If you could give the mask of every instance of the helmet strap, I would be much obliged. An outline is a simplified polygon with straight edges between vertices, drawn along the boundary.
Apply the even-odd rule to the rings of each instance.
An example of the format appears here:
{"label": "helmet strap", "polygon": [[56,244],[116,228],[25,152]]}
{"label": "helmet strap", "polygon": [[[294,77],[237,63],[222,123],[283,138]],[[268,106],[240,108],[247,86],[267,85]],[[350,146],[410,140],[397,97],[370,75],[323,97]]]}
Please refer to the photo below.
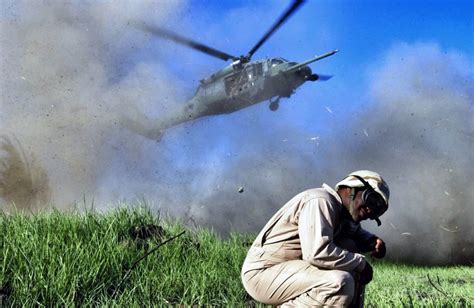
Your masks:
{"label": "helmet strap", "polygon": [[354,219],[354,214],[355,214],[354,210],[355,200],[355,188],[351,188],[350,197],[349,211],[352,218]]}

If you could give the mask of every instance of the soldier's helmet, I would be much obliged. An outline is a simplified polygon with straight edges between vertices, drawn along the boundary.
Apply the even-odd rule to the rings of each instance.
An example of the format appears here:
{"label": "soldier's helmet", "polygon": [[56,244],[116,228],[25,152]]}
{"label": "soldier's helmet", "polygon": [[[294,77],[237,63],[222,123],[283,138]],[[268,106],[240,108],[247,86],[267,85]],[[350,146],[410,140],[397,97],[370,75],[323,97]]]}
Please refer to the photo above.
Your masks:
{"label": "soldier's helmet", "polygon": [[351,173],[338,183],[336,185],[336,191],[342,186],[345,186],[353,188],[367,188],[363,191],[362,198],[364,203],[372,209],[373,214],[371,219],[376,220],[380,226],[380,222],[378,219],[388,208],[390,192],[388,185],[382,177],[378,173],[367,170],[360,170]]}

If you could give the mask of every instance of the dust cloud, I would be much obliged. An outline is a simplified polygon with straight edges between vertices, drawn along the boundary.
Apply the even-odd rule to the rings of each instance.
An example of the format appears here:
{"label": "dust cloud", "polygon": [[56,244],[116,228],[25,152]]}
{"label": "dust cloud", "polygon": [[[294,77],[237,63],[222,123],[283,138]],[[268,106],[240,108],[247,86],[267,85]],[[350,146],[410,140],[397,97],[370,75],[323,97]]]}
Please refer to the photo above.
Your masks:
{"label": "dust cloud", "polygon": [[[103,2],[93,4],[50,1],[23,2],[11,1],[1,1],[0,43],[1,49],[0,57],[2,72],[0,79],[1,97],[0,112],[0,132],[6,136],[15,136],[27,153],[33,153],[38,164],[47,171],[52,192],[52,200],[57,207],[67,207],[83,195],[93,197],[97,192],[102,172],[111,157],[121,156],[130,161],[139,161],[143,153],[143,142],[122,129],[120,118],[125,114],[132,117],[147,109],[151,99],[165,109],[176,104],[179,97],[171,85],[175,80],[154,61],[143,57],[137,59],[135,52],[146,44],[151,37],[138,34],[128,26],[130,20],[135,19],[159,24],[173,17],[184,3],[180,1],[135,1]],[[158,51],[156,57],[161,57]],[[153,111],[159,114],[160,110]]]}
{"label": "dust cloud", "polygon": [[0,136],[0,152],[2,156],[0,167],[0,197],[7,203],[6,211],[25,211],[30,212],[49,204],[51,196],[51,189],[49,185],[49,179],[46,172],[35,158],[33,154],[27,154],[22,146],[17,139],[11,139],[6,136]]}
{"label": "dust cloud", "polygon": [[[391,186],[391,207],[382,218],[383,226],[378,228],[374,222],[363,222],[364,226],[387,241],[389,259],[425,264],[439,264],[454,263],[471,264],[474,260],[473,199],[473,137],[473,78],[468,57],[456,51],[444,51],[435,43],[399,44],[391,47],[384,58],[375,63],[369,75],[368,101],[362,103],[362,107],[348,114],[335,114],[327,129],[328,133],[313,137],[308,132],[289,127],[282,128],[276,125],[266,134],[259,132],[252,136],[245,135],[246,153],[241,154],[234,165],[220,166],[217,171],[204,177],[206,183],[213,183],[211,177],[219,179],[218,186],[210,186],[192,204],[189,215],[198,221],[212,225],[222,231],[237,230],[258,231],[272,214],[295,194],[307,188],[320,186],[324,182],[333,186],[348,173],[355,170],[368,169],[379,172]],[[277,143],[272,135],[285,136]],[[239,186],[246,188],[242,194],[236,193]]]}
{"label": "dust cloud", "polygon": [[[153,121],[186,101],[177,87],[182,81],[158,63],[169,51],[157,42],[154,48],[149,44],[150,37],[138,34],[126,25],[131,18],[159,26],[176,17],[186,3],[178,1],[101,3],[93,5],[88,4],[1,1],[0,45],[1,76],[0,133],[11,138],[5,144],[14,146],[22,162],[34,161],[47,176],[51,194],[45,193],[55,207],[67,208],[84,195],[97,200],[98,206],[107,209],[117,201],[138,195],[147,198],[155,209],[183,218],[186,222],[210,226],[223,235],[233,231],[257,232],[274,212],[299,191],[327,183],[333,186],[352,170],[370,169],[381,173],[391,187],[391,207],[383,218],[381,228],[372,228],[371,221],[364,224],[385,239],[389,245],[388,256],[393,259],[428,264],[473,262],[473,165],[473,82],[470,62],[465,55],[427,43],[394,45],[374,66],[367,91],[369,100],[358,104],[361,108],[348,114],[328,113],[331,119],[318,116],[324,123],[312,129],[298,125],[301,114],[289,113],[285,103],[277,113],[269,113],[267,106],[257,106],[229,115],[199,121],[167,130],[165,140],[158,142],[137,136],[122,127],[121,116],[141,118],[143,126],[151,126]],[[288,99],[296,107],[301,97]],[[2,157],[13,157],[3,150]]]}
{"label": "dust cloud", "polygon": [[349,131],[358,135],[346,134],[346,140],[351,141],[350,154],[351,160],[342,164],[348,166],[358,163],[362,167],[369,166],[387,177],[392,190],[391,208],[384,219],[386,225],[382,232],[391,245],[393,258],[421,263],[435,263],[452,262],[465,263],[474,262],[474,231],[471,224],[474,219],[473,161],[474,139],[474,77],[472,73],[472,62],[464,55],[455,51],[445,51],[434,43],[405,44],[401,43],[390,49],[381,66],[373,71],[370,92],[373,101],[373,105],[355,115],[356,122]]}

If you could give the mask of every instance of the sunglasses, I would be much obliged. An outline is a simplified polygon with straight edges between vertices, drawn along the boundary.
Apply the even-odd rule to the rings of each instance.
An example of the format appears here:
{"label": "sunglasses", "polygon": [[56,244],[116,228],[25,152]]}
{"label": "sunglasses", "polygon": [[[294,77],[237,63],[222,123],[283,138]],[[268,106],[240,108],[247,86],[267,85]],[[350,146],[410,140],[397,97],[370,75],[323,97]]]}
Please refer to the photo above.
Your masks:
{"label": "sunglasses", "polygon": [[352,175],[361,181],[364,185],[364,190],[362,193],[362,198],[365,207],[369,208],[371,211],[369,218],[376,221],[379,226],[382,224],[378,218],[388,209],[388,205],[380,194],[374,190],[370,184],[361,177],[356,175]]}

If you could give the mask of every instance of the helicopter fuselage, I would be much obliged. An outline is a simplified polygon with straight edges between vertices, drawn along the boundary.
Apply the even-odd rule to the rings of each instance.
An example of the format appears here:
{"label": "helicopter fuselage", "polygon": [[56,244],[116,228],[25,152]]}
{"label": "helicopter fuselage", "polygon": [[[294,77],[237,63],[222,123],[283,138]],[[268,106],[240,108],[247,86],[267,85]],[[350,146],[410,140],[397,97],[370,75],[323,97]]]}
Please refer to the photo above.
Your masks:
{"label": "helicopter fuselage", "polygon": [[157,125],[148,125],[149,119],[145,116],[139,121],[133,121],[129,119],[123,119],[124,125],[130,130],[151,139],[160,140],[163,130],[201,117],[231,113],[267,100],[271,101],[269,106],[272,111],[278,109],[279,99],[283,97],[290,97],[299,86],[308,81],[325,80],[329,77],[313,74],[308,64],[332,55],[338,51],[335,50],[300,63],[288,61],[282,58],[274,58],[243,63],[236,62],[218,71],[209,77],[200,81],[200,84],[192,98],[180,108],[173,111],[162,117]]}
{"label": "helicopter fuselage", "polygon": [[206,79],[203,79],[194,96],[185,106],[189,118],[195,118],[200,116],[224,114],[234,112],[274,97],[289,97],[294,91],[298,87],[308,80],[311,80],[311,70],[307,65],[295,71],[288,72],[287,69],[297,64],[296,62],[289,62],[282,58],[273,58],[264,60],[254,61],[242,65],[236,64],[232,64],[219,71]]}

